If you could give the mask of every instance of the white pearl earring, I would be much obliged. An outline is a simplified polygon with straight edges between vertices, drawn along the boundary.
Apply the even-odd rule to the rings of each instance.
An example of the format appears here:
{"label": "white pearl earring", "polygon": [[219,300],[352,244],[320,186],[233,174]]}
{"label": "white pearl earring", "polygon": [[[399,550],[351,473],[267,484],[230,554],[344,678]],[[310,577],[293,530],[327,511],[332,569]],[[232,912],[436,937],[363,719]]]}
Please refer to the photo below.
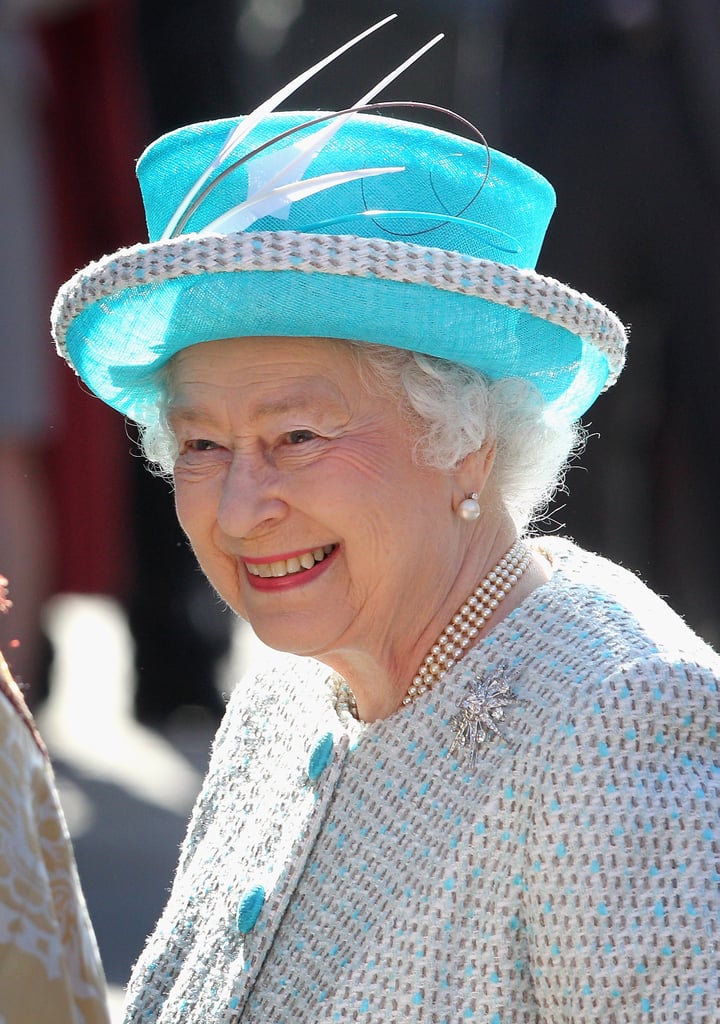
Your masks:
{"label": "white pearl earring", "polygon": [[472,492],[469,496],[462,500],[457,507],[456,514],[461,518],[467,521],[476,521],[480,516],[481,512],[481,508],[478,500],[479,496],[477,492]]}

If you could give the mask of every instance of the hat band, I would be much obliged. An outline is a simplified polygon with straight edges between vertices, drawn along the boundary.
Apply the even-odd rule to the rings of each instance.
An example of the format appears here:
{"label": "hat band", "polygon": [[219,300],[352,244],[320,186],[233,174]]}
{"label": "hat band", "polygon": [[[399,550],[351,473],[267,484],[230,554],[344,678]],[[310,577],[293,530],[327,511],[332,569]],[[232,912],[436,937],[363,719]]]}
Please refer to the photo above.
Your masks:
{"label": "hat band", "polygon": [[84,308],[129,288],[208,273],[294,270],[299,273],[381,278],[476,297],[511,308],[519,309],[564,328],[594,344],[607,358],[610,372],[606,387],[614,383],[622,368],[626,334],[623,325],[614,314],[588,296],[536,272],[454,252],[393,241],[340,235],[307,235],[291,231],[221,235],[192,235],[121,250],[78,273],[60,290],[53,313],[58,345],[63,351],[65,330]]}

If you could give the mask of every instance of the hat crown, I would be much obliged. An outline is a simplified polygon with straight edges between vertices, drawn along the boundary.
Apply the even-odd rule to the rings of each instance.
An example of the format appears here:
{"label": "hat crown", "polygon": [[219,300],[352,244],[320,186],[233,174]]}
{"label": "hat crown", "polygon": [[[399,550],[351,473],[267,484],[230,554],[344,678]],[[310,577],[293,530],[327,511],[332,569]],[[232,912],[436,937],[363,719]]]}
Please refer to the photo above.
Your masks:
{"label": "hat crown", "polygon": [[267,336],[337,338],[416,351],[469,366],[493,379],[520,378],[535,386],[551,414],[577,419],[618,375],[624,362],[626,332],[617,317],[587,296],[535,272],[535,265],[554,206],[554,191],[544,178],[515,159],[446,132],[377,115],[297,112],[195,124],[168,134],[150,146],[137,165],[152,240],[108,256],[78,273],[59,293],[53,308],[53,329],[59,348],[95,393],[139,423],[154,423],[159,413],[158,371],[185,347],[220,338]]}
{"label": "hat crown", "polygon": [[[303,178],[363,168],[404,168],[398,171],[350,181],[291,202],[278,212],[260,217],[251,225],[253,231],[290,231],[347,235],[409,242],[534,269],[555,203],[554,189],[541,175],[517,160],[472,141],[431,127],[375,115],[356,114],[345,123],[310,163]],[[219,153],[230,130],[241,120],[236,118],[195,124],[162,136],[145,151],[137,167],[151,242],[161,238],[182,199]],[[247,199],[255,175],[264,173],[259,162],[317,129],[304,127],[232,169],[213,186],[183,226],[182,233],[202,233],[218,217]],[[242,157],[278,136],[323,115],[316,112],[282,112],[268,115],[210,178],[210,182]]]}

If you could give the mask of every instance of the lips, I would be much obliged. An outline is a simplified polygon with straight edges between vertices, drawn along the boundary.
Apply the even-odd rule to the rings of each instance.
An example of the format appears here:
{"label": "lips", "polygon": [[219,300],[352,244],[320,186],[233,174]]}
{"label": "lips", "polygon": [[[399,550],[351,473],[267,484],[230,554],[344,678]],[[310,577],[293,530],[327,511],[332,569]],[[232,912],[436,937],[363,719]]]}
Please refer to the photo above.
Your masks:
{"label": "lips", "polygon": [[335,550],[336,545],[330,544],[286,558],[264,563],[245,561],[246,569],[251,576],[267,579],[273,578],[277,579],[298,574],[302,574],[312,569]]}

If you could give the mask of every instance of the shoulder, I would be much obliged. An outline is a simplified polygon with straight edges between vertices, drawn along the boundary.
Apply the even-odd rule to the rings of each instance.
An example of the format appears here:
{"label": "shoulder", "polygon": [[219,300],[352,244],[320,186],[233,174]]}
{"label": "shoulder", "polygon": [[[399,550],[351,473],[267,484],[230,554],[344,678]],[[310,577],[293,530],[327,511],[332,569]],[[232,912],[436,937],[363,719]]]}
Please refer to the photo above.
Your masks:
{"label": "shoulder", "polygon": [[534,704],[531,800],[540,837],[560,869],[572,856],[566,841],[555,838],[564,833],[578,858],[582,849],[586,869],[597,861],[595,847],[606,849],[610,858],[644,856],[657,841],[683,847],[685,827],[705,850],[707,821],[716,821],[720,802],[720,755],[717,724],[720,714],[720,667],[718,655],[634,575],[608,562],[558,542],[552,545],[555,575],[542,602],[547,611],[544,645],[524,647],[521,659],[529,703]]}
{"label": "shoulder", "polygon": [[45,772],[46,765],[44,756],[34,740],[26,719],[4,685],[0,689],[0,777],[2,781],[3,798],[0,807],[0,832],[3,838],[3,846],[7,851],[8,837],[17,838],[23,832],[29,835],[34,833],[34,810],[36,778]]}
{"label": "shoulder", "polygon": [[535,746],[538,757],[555,750],[555,757],[570,756],[572,744],[593,742],[601,749],[634,739],[665,736],[687,743],[708,743],[711,750],[717,741],[712,718],[717,713],[720,658],[664,602],[631,573],[568,542],[555,540],[541,543],[554,568],[550,581],[536,590],[495,629],[467,660],[477,660],[482,667],[506,664],[520,695],[536,707],[533,723],[542,729],[543,737]]}
{"label": "shoulder", "polygon": [[559,612],[578,629],[581,650],[596,652],[588,659],[587,674],[596,677],[597,686],[607,705],[627,711],[632,705],[635,714],[667,715],[685,718],[690,708],[717,708],[720,657],[705,641],[695,634],[679,615],[633,573],[602,557],[585,552],[568,542],[555,542],[555,601]]}
{"label": "shoulder", "polygon": [[47,794],[53,795],[53,783],[52,772],[45,748],[19,688],[12,678],[0,652],[0,775],[3,797],[0,803],[0,831],[5,841],[15,830],[19,836],[21,827],[28,836],[35,834],[37,823],[35,819],[38,800],[44,800]]}
{"label": "shoulder", "polygon": [[232,692],[225,714],[215,738],[204,789],[223,784],[223,778],[229,774],[237,781],[244,778],[246,785],[275,772],[283,772],[294,759],[304,760],[317,735],[329,722],[339,724],[334,708],[334,693],[329,669],[312,659],[275,652],[258,643],[252,645],[252,666],[238,681]]}
{"label": "shoulder", "polygon": [[542,633],[548,646],[555,645],[554,654],[560,658],[565,651],[564,663],[576,662],[579,675],[584,677],[594,669],[606,676],[631,661],[640,662],[645,658],[663,663],[692,663],[703,667],[716,676],[720,675],[720,658],[707,643],[697,636],[676,612],[635,574],[604,558],[584,551],[571,542],[552,538],[536,542],[539,549],[548,557],[553,569],[551,580],[535,592],[526,603],[519,619],[526,634]]}
{"label": "shoulder", "polygon": [[329,669],[313,659],[288,654],[272,650],[253,639],[248,647],[249,665],[234,687],[222,722],[215,739],[211,762],[221,756],[228,743],[235,751],[238,744],[257,746],[266,735],[276,740],[281,733],[303,731],[306,726],[312,731],[315,722],[333,708],[334,698]]}
{"label": "shoulder", "polygon": [[[642,744],[659,755],[663,745],[670,749],[702,747],[705,754],[717,749],[716,719],[720,710],[720,657],[659,597],[651,591],[637,576],[605,559],[560,540],[541,541],[553,566],[553,577],[519,609],[512,627],[518,669],[527,681],[528,697],[538,687],[543,699],[555,705],[567,736],[584,747],[583,754],[594,748],[601,757]],[[561,737],[555,736],[556,751],[568,753]]]}
{"label": "shoulder", "polygon": [[13,738],[22,743],[36,748],[33,759],[37,756],[37,751],[43,757],[47,757],[47,751],[38,731],[33,717],[26,703],[21,690],[13,678],[1,650],[0,653],[0,728],[2,732],[4,747]]}
{"label": "shoulder", "polygon": [[541,812],[546,803],[556,804],[563,793],[580,807],[598,804],[598,814],[624,818],[641,792],[649,807],[673,794],[687,796],[689,813],[705,813],[692,794],[709,792],[717,814],[720,784],[717,720],[720,716],[720,658],[659,598],[631,573],[563,541],[553,541],[547,546],[554,570],[550,582],[537,590],[488,637],[483,657],[496,664],[504,660],[516,691],[526,704],[517,729],[521,753],[531,783],[529,795]]}

